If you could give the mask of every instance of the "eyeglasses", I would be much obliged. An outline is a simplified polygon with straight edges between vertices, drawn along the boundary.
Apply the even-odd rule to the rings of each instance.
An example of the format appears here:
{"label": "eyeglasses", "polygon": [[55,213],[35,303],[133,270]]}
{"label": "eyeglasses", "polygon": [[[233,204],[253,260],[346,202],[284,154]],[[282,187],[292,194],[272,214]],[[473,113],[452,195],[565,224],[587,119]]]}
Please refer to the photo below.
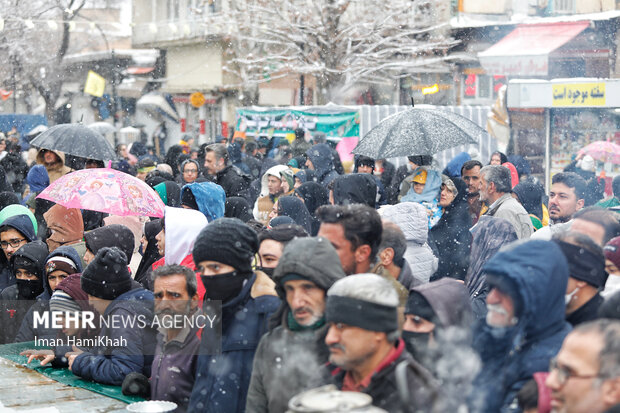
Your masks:
{"label": "eyeglasses", "polygon": [[0,242],[0,246],[3,250],[4,249],[8,248],[9,244],[12,248],[18,248],[21,244],[23,242],[27,240],[25,239],[13,239],[8,241],[2,241]]}
{"label": "eyeglasses", "polygon": [[556,358],[551,359],[549,367],[549,372],[551,373],[556,370],[557,375],[557,379],[558,383],[561,387],[565,385],[567,381],[571,378],[582,379],[589,379],[596,378],[600,376],[600,374],[586,375],[579,375],[574,373],[568,368],[564,366],[559,365]]}
{"label": "eyeglasses", "polygon": [[198,170],[194,169],[186,169],[185,168],[184,173],[190,173],[194,174],[198,172]]}

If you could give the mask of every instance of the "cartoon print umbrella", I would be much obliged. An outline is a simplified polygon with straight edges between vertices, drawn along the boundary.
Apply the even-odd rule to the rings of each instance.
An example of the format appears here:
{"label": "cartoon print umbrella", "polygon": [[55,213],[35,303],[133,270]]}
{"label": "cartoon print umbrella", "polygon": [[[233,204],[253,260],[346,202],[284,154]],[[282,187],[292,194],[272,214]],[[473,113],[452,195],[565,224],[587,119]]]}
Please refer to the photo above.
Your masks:
{"label": "cartoon print umbrella", "polygon": [[128,174],[108,168],[95,168],[75,171],[58,179],[39,194],[37,198],[41,198],[57,203],[66,207],[98,211],[121,216],[142,216],[163,217],[165,206],[158,194],[144,182]]}

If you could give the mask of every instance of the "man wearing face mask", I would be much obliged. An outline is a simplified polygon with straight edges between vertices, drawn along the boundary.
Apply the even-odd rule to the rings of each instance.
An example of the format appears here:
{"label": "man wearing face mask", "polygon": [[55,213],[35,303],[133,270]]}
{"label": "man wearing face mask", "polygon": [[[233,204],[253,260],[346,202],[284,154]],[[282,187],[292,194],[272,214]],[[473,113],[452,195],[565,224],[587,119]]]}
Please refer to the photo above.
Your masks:
{"label": "man wearing face mask", "polygon": [[[277,296],[274,282],[262,272],[254,273],[251,266],[254,256],[258,250],[258,239],[254,230],[236,218],[220,218],[208,224],[199,234],[192,250],[193,258],[206,290],[203,306],[216,305],[212,301],[221,301],[221,318],[215,321],[220,323],[221,338],[209,335],[202,337],[197,364],[196,378],[190,399],[188,411],[202,411],[227,413],[244,412],[246,405],[246,397],[250,380],[254,355],[261,337],[266,331],[268,318],[278,309],[280,301]],[[221,344],[221,352],[211,350]]]}
{"label": "man wearing face mask", "polygon": [[429,369],[442,385],[443,397],[440,411],[458,411],[466,406],[466,396],[470,390],[472,379],[479,368],[479,357],[471,347],[471,335],[470,331],[474,318],[467,288],[463,283],[451,278],[444,278],[439,280],[415,287],[411,292],[405,307],[405,322],[403,326],[402,336],[408,352],[425,367]]}
{"label": "man wearing face mask", "polygon": [[565,320],[565,310],[564,295],[569,276],[568,264],[560,248],[555,242],[533,240],[511,244],[491,258],[483,267],[490,290],[486,299],[488,313],[485,320],[479,320],[474,329],[474,348],[480,356],[482,363],[481,371],[474,380],[474,387],[468,402],[471,412],[504,412],[513,411],[512,406],[518,406],[515,399],[517,393],[535,372],[547,371],[549,362],[557,353],[571,327]]}
{"label": "man wearing face mask", "polygon": [[47,245],[41,241],[32,241],[23,246],[13,254],[10,261],[14,275],[17,283],[4,289],[0,295],[0,326],[0,343],[13,343],[17,333],[24,318],[34,303],[37,296],[44,291],[43,283],[45,262],[48,252]]}
{"label": "man wearing face mask", "polygon": [[565,296],[566,310],[566,320],[574,327],[582,323],[597,319],[599,307],[605,301],[598,291],[604,287],[608,277],[605,267],[605,257],[600,246],[593,241],[589,236],[576,232],[564,232],[554,236],[553,241],[560,246],[569,264],[569,277]]}

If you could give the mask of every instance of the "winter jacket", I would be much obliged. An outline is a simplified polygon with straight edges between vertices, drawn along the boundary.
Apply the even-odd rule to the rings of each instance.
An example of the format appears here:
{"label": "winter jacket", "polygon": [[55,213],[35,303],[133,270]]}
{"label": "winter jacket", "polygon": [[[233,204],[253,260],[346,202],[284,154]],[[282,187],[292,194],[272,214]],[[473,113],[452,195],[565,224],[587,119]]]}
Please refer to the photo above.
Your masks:
{"label": "winter jacket", "polygon": [[428,282],[432,274],[434,274],[438,267],[438,261],[427,242],[428,232],[428,224],[426,210],[421,204],[414,202],[404,202],[384,208],[382,217],[396,224],[403,232],[407,241],[407,248],[405,252],[404,257],[410,266],[414,277],[423,283]]}
{"label": "winter jacket", "polygon": [[363,173],[356,173],[337,177],[333,182],[333,193],[334,203],[337,205],[362,204],[375,208],[377,201],[378,190],[375,180],[371,175]]}
{"label": "winter jacket", "polygon": [[478,222],[471,230],[472,236],[472,242],[470,258],[470,263],[465,281],[467,287],[472,301],[472,308],[477,319],[484,319],[486,315],[486,297],[489,290],[483,268],[487,261],[491,258],[499,251],[501,247],[509,243],[517,240],[517,236],[513,226],[506,219],[487,216],[482,216]]}
{"label": "winter jacket", "polygon": [[[35,302],[32,298],[22,297],[19,293],[18,286],[14,284],[3,290],[0,294],[0,324],[2,327],[0,330],[0,343],[10,343],[14,342],[18,331],[24,318],[32,306]],[[37,270],[33,273],[38,277],[40,292],[43,288],[43,281],[45,277],[45,273],[44,268],[47,255],[47,246],[44,242],[36,240],[28,243],[21,247],[12,255],[10,268],[15,272],[15,258],[21,257],[26,259],[33,263]]]}
{"label": "winter jacket", "polygon": [[250,175],[253,180],[256,179],[260,178],[260,173],[262,162],[261,160],[256,157],[252,156],[248,156],[244,158],[244,162],[247,166],[250,172]]}
{"label": "winter jacket", "polygon": [[27,185],[28,183],[30,193],[38,194],[50,185],[49,177],[47,171],[43,165],[35,165],[30,168],[27,174],[26,179]]}
{"label": "winter jacket", "polygon": [[573,312],[567,315],[566,320],[574,327],[582,323],[592,321],[599,318],[599,308],[605,300],[598,292],[590,300]]}
{"label": "winter jacket", "polygon": [[[164,181],[154,186],[153,188],[158,194],[164,203],[165,205],[173,207],[181,207],[181,189],[177,183],[173,181]],[[180,174],[179,177],[183,177]]]}
{"label": "winter jacket", "polygon": [[388,160],[383,160],[382,166],[381,170],[376,164],[374,175],[375,177],[379,177],[384,188],[386,197],[387,199],[387,203],[392,204],[396,202],[398,193],[398,187],[393,187],[392,184],[396,169],[393,164],[387,161]]}
{"label": "winter jacket", "polygon": [[255,219],[265,224],[269,221],[268,217],[272,210],[274,204],[277,198],[269,194],[268,181],[269,176],[275,177],[281,180],[280,172],[289,169],[286,165],[277,165],[268,169],[261,178],[261,189],[258,200],[254,203],[253,214]]}
{"label": "winter jacket", "polygon": [[250,205],[246,199],[242,197],[232,197],[227,199],[226,199],[224,216],[231,218],[237,218],[241,220],[245,223],[252,219],[254,219],[252,214]]}
{"label": "winter jacket", "polygon": [[307,155],[310,160],[311,161],[319,183],[326,187],[339,175],[334,168],[332,153],[331,148],[326,144],[316,144],[307,151]]}
{"label": "winter jacket", "polygon": [[27,164],[23,159],[20,152],[11,152],[6,153],[8,154],[0,160],[0,165],[4,170],[6,174],[6,178],[13,191],[20,194],[23,191],[29,169]]}
{"label": "winter jacket", "polygon": [[232,165],[228,165],[222,170],[217,173],[215,177],[214,182],[219,185],[224,189],[226,197],[239,196],[245,196],[250,183],[250,178]]}
{"label": "winter jacket", "polygon": [[186,412],[196,375],[196,363],[200,341],[197,335],[198,323],[192,328],[188,323],[173,340],[167,341],[165,334],[165,330],[160,332],[157,337],[157,343],[151,371],[151,400],[164,400],[176,403],[178,407],[174,412]]}
{"label": "winter jacket", "polygon": [[191,191],[194,196],[200,212],[204,214],[208,222],[224,216],[226,195],[222,187],[211,182],[193,182],[195,183],[185,185],[182,189],[182,193],[187,190]]}
{"label": "winter jacket", "polygon": [[49,165],[44,163],[44,157],[43,152],[48,150],[40,149],[36,156],[36,163],[39,164],[44,165],[48,173],[50,183],[54,182],[59,178],[63,176],[72,171],[69,167],[65,165],[65,154],[60,151],[52,151],[60,158],[59,162]]}
{"label": "winter jacket", "polygon": [[[28,215],[22,214],[11,216],[5,219],[0,226],[0,230],[4,227],[9,227],[18,231],[30,242],[36,239],[35,229],[31,219]],[[3,250],[0,254],[0,291],[11,285],[15,284],[15,277],[9,262],[7,260]]]}
{"label": "winter jacket", "polygon": [[103,318],[113,316],[128,320],[144,320],[146,325],[143,329],[124,325],[114,327],[104,325],[98,336],[113,340],[122,340],[120,347],[104,345],[94,347],[76,357],[72,366],[72,371],[76,376],[102,384],[121,385],[125,377],[132,372],[137,372],[149,377],[156,343],[156,331],[150,326],[154,316],[153,303],[153,294],[134,281],[132,290],[121,295],[111,302],[104,314]]}
{"label": "winter jacket", "polygon": [[196,238],[200,232],[208,223],[205,215],[195,210],[181,208],[165,207],[164,214],[165,236],[165,265],[175,264],[179,264],[186,256],[191,255],[192,249]]}
{"label": "winter jacket", "polygon": [[272,313],[277,309],[279,302],[272,287],[272,283],[265,274],[260,273],[250,276],[238,296],[222,304],[221,333],[221,354],[210,354],[208,349],[217,344],[212,340],[220,340],[219,337],[203,336],[198,357],[196,378],[190,400],[188,411],[206,411],[212,413],[232,413],[245,411],[247,393],[251,376],[254,355],[261,337],[267,330],[267,322]]}
{"label": "winter jacket", "polygon": [[570,325],[565,321],[565,308],[564,297],[569,276],[568,264],[558,245],[548,241],[531,240],[499,253],[486,263],[483,269],[486,273],[510,280],[514,286],[522,304],[521,314],[516,314],[518,321],[514,327],[507,328],[501,336],[497,336],[498,329],[493,330],[482,320],[477,323],[474,334],[474,347],[481,357],[482,368],[474,382],[474,389],[470,398],[470,412],[518,412],[518,405],[514,400],[516,394],[535,372],[548,370],[549,362],[558,352],[566,335],[571,331]]}
{"label": "winter jacket", "polygon": [[445,277],[449,277],[464,280],[466,275],[469,264],[469,259],[472,237],[469,229],[471,226],[471,219],[468,212],[467,193],[467,186],[460,178],[451,178],[459,192],[451,204],[444,208],[442,216],[437,223],[431,229],[429,233],[429,244],[433,245],[435,250],[438,254],[438,269],[431,279],[439,279]]}
{"label": "winter jacket", "polygon": [[297,157],[305,155],[308,150],[312,147],[311,143],[307,142],[304,138],[298,139],[300,138],[295,138],[297,139],[294,139],[291,145],[292,153],[293,157]]}
{"label": "winter jacket", "polygon": [[[433,336],[435,344],[431,346],[421,346],[417,343],[411,343],[415,349],[412,354],[416,360],[429,369],[433,375],[441,384],[443,397],[440,402],[442,412],[455,412],[466,406],[466,398],[471,390],[472,382],[481,365],[477,354],[471,347],[471,327],[473,320],[473,315],[467,289],[461,282],[448,278],[444,278],[412,289],[427,301],[435,314]],[[412,311],[408,307],[404,313]]]}
{"label": "winter jacket", "polygon": [[308,390],[310,384],[319,380],[318,374],[322,366],[328,361],[329,353],[324,342],[328,327],[326,325],[314,331],[291,331],[286,324],[286,314],[282,319],[282,324],[264,335],[261,339],[255,354],[245,409],[245,413],[287,413],[289,400],[302,391]]}
{"label": "winter jacket", "polygon": [[507,219],[514,227],[519,239],[528,239],[534,232],[532,223],[528,213],[520,203],[509,193],[505,193],[491,205],[485,214],[486,215]]}
{"label": "winter jacket", "polygon": [[447,164],[442,173],[452,178],[461,177],[461,170],[464,163],[472,159],[468,152],[462,152],[458,154]]}
{"label": "winter jacket", "polygon": [[[406,363],[406,382],[409,400],[404,403],[409,409],[413,408],[417,412],[427,412],[436,411],[434,408],[439,392],[438,386],[431,374],[407,353],[404,342],[400,338],[395,344],[395,351],[390,359],[383,360],[378,370],[373,373],[369,386],[361,391],[371,396],[373,401],[373,405],[389,412],[396,412],[403,411],[403,402],[400,397],[397,385],[396,371],[399,364]],[[338,389],[342,388],[346,371],[329,363],[322,371],[324,378],[323,384],[335,384]]]}
{"label": "winter jacket", "polygon": [[149,285],[151,268],[154,262],[161,258],[157,247],[157,242],[155,238],[161,230],[161,223],[159,219],[155,221],[149,221],[144,224],[144,235],[147,241],[147,245],[144,249],[140,263],[135,273],[134,279],[138,282],[142,284],[145,288],[150,289]]}

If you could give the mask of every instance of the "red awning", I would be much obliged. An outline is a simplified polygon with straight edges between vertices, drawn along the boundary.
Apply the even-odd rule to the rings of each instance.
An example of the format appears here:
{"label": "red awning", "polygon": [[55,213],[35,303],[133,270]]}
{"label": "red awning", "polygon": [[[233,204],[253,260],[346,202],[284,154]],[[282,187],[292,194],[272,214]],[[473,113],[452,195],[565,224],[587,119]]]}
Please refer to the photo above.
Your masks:
{"label": "red awning", "polygon": [[549,54],[574,38],[589,26],[590,21],[579,21],[577,22],[566,22],[526,25],[521,25],[497,43],[478,55],[480,62],[488,74],[516,76],[544,76],[548,75],[548,66]]}

